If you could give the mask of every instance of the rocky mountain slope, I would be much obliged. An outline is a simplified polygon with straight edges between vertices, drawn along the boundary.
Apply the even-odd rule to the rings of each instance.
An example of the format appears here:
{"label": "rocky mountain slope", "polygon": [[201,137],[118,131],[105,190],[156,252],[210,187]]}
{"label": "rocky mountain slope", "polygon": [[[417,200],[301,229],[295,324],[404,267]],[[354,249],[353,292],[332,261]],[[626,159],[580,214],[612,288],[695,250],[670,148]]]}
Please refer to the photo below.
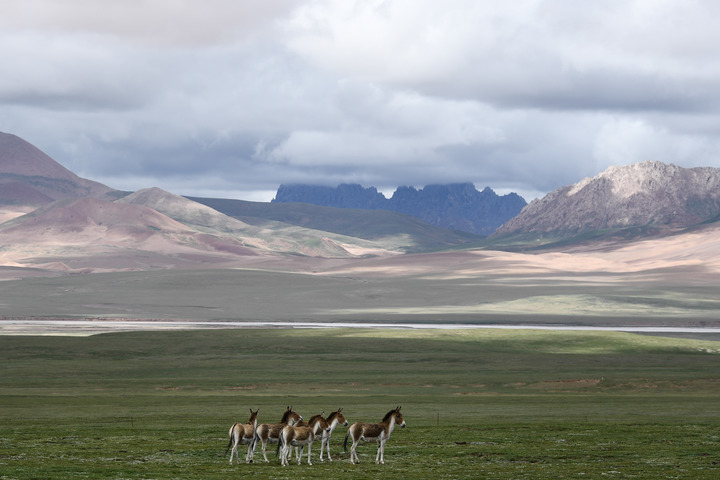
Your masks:
{"label": "rocky mountain slope", "polygon": [[708,167],[696,168],[685,168],[659,162],[647,161],[627,166],[609,168],[593,178],[587,178],[576,184],[560,188],[542,198],[531,202],[514,218],[508,221],[496,231],[495,236],[524,235],[534,235],[540,237],[557,237],[577,235],[595,231],[626,229],[630,228],[664,230],[684,228],[716,219],[720,213],[720,169]]}
{"label": "rocky mountain slope", "polygon": [[345,184],[334,187],[307,185],[281,185],[273,201],[278,203],[299,202],[331,207],[374,210],[383,209],[407,214],[431,225],[449,229],[453,229],[480,235],[490,235],[501,225],[519,213],[526,204],[525,200],[513,193],[501,197],[488,187],[478,192],[472,183],[444,185],[429,185],[419,190],[412,187],[399,187],[389,200],[373,187],[365,188],[355,184]]}

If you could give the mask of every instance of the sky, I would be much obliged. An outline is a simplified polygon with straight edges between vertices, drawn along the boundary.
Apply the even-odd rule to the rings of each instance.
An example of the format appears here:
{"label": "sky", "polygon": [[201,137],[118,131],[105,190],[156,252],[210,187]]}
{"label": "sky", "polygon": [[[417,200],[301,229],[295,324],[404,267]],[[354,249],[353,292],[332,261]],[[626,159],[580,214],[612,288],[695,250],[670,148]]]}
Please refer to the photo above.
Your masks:
{"label": "sky", "polygon": [[597,174],[608,167],[652,160],[688,167],[720,165],[720,2],[713,0],[512,0],[364,0],[0,0],[0,131],[21,136],[79,175],[128,192],[156,186],[177,194],[261,201],[271,201],[280,184],[305,183],[331,186],[353,182],[391,194],[398,187],[471,181],[480,190],[488,186],[500,194],[516,192],[528,201]]}

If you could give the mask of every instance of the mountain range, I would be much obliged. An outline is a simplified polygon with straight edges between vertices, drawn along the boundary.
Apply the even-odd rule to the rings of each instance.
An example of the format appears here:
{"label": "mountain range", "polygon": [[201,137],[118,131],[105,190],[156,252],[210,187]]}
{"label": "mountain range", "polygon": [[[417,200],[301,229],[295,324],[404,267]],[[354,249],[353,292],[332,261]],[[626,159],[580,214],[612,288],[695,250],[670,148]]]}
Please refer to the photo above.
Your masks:
{"label": "mountain range", "polygon": [[272,213],[272,204],[215,199],[235,213],[229,215],[196,201],[155,188],[144,189],[137,192],[123,192],[77,176],[29,143],[13,134],[0,133],[0,268],[12,277],[18,269],[66,272],[89,272],[167,268],[229,267],[255,265],[286,267],[289,260],[302,263],[317,258],[335,259],[395,255],[412,251],[443,248],[479,240],[476,236],[430,226],[403,214],[385,212],[375,215],[314,207],[310,209],[289,207],[283,214]]}
{"label": "mountain range", "polygon": [[[342,197],[345,208],[298,202],[291,194],[302,189],[281,187],[275,202],[248,202],[234,199],[186,198],[154,187],[128,193],[79,177],[24,140],[13,135],[0,133],[0,279],[18,276],[130,270],[208,268],[257,268],[287,271],[346,271],[349,261],[375,272],[396,264],[403,271],[421,272],[431,265],[476,270],[481,258],[505,259],[514,265],[547,265],[550,269],[591,252],[606,258],[600,264],[619,269],[659,268],[663,265],[701,264],[708,268],[718,263],[717,220],[720,216],[720,170],[708,167],[687,169],[657,162],[644,162],[628,166],[610,168],[596,176],[559,189],[525,206],[487,238],[453,228],[439,228],[405,213],[380,208],[390,201],[375,190],[352,185],[316,191]],[[488,187],[479,193],[470,183],[445,186],[432,186],[417,190],[407,187],[399,188],[393,196],[398,205],[422,204],[433,197],[441,208],[459,215],[478,197],[511,200],[517,205],[524,200],[514,195],[499,197]],[[528,250],[540,246],[546,249],[527,256],[499,252],[503,250]],[[573,253],[573,257],[558,257],[556,252]],[[606,256],[609,251],[616,252],[612,261]]]}
{"label": "mountain range", "polygon": [[296,202],[341,208],[376,210],[388,210],[407,214],[422,221],[439,227],[458,230],[485,236],[492,234],[496,229],[519,213],[526,204],[525,200],[515,193],[499,196],[489,186],[479,192],[472,183],[461,183],[442,185],[428,185],[421,189],[407,186],[399,187],[389,199],[373,187],[365,188],[356,184],[343,184],[333,187],[300,184],[280,186],[273,201],[280,203]]}

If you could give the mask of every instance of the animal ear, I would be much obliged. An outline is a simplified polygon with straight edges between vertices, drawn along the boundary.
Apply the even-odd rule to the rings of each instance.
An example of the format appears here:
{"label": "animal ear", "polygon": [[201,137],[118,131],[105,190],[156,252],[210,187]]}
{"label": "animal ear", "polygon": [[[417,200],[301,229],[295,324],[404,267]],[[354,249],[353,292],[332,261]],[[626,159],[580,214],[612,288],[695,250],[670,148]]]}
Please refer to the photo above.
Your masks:
{"label": "animal ear", "polygon": [[342,407],[338,409],[338,412],[342,412],[343,408]]}

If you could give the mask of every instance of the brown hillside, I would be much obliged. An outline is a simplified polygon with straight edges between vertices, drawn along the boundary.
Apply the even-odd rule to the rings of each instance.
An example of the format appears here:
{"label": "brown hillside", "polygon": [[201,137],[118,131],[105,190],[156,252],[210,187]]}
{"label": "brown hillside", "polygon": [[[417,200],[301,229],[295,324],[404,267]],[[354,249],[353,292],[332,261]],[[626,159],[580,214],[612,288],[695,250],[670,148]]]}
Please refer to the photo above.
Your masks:
{"label": "brown hillside", "polygon": [[79,177],[58,163],[40,150],[17,136],[0,132],[0,204],[23,205],[42,205],[54,200],[72,198],[93,197],[98,198],[114,190],[104,185]]}
{"label": "brown hillside", "polygon": [[0,256],[0,262],[5,265],[30,266],[52,270],[73,270],[78,268],[67,265],[78,265],[91,271],[157,268],[185,267],[207,263],[230,262],[240,256],[254,256],[258,253],[231,238],[221,238],[196,231],[150,208],[143,206],[111,202],[85,197],[84,199],[59,201],[0,225],[0,238],[6,247]]}

